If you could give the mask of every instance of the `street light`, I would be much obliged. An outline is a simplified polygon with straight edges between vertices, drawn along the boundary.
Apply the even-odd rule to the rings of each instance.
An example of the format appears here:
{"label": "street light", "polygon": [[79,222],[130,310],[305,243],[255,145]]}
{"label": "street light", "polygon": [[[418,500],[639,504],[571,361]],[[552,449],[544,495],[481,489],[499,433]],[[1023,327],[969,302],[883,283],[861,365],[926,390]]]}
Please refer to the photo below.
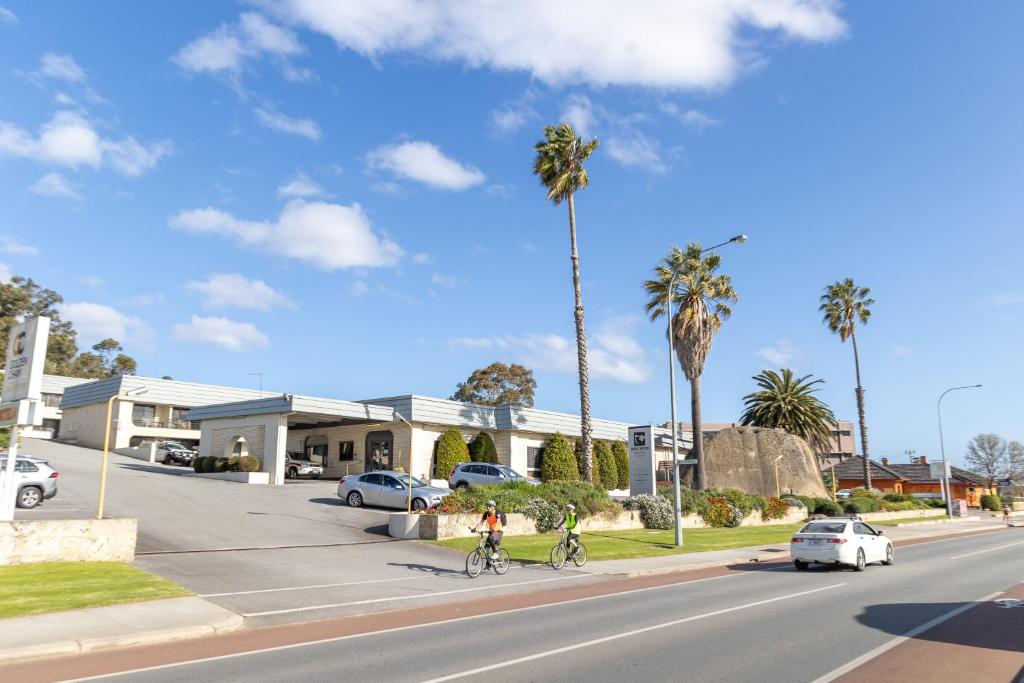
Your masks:
{"label": "street light", "polygon": [[[673,272],[669,285],[667,296],[666,309],[668,332],[668,341],[670,376],[671,425],[673,464],[674,513],[675,545],[681,547],[683,543],[680,478],[677,438],[678,423],[677,425],[674,365],[675,361],[672,307],[673,298],[678,272]],[[749,239],[746,235],[740,234],[724,242],[702,250],[702,252],[710,251],[731,243],[742,244]]]}
{"label": "street light", "polygon": [[781,490],[779,477],[778,464],[781,459],[782,459],[783,455],[781,454],[774,459],[774,468],[775,478],[777,493],[777,498],[781,498]]}
{"label": "street light", "polygon": [[148,388],[142,387],[135,389],[113,395],[107,402],[107,408],[105,426],[104,442],[97,512],[97,519],[103,519],[103,514],[105,498],[105,490],[109,456],[109,444],[110,426],[112,419],[112,408],[114,400],[142,395],[148,392]]}
{"label": "street light", "polygon": [[944,441],[943,437],[941,407],[942,400],[946,395],[952,391],[982,387],[981,384],[949,388],[940,394],[937,403],[937,407],[938,423],[940,439],[940,445],[943,467],[943,476],[940,480],[940,484],[944,479],[946,492],[946,498],[947,516],[952,518],[951,493],[949,479],[949,467],[947,463],[944,447]]}

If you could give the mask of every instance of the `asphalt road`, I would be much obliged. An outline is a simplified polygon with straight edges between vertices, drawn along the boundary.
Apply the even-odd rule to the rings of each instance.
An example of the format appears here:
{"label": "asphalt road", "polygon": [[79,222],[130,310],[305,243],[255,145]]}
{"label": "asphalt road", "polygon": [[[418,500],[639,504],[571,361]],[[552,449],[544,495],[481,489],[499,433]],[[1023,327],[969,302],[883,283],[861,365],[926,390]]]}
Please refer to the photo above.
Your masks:
{"label": "asphalt road", "polygon": [[[119,681],[353,681],[564,681],[678,680],[694,678],[704,681],[813,681],[845,673],[844,665],[917,629],[916,639],[927,639],[939,632],[945,646],[976,638],[985,625],[974,623],[970,633],[955,628],[923,630],[919,627],[1022,582],[1024,531],[1010,530],[928,542],[898,549],[895,567],[870,566],[864,573],[821,568],[799,573],[789,566],[729,571],[713,578],[588,597],[568,603],[534,606],[429,624],[242,653],[107,677]],[[1004,638],[988,654],[1001,656],[1015,666],[1024,666],[1024,608],[1001,621]],[[937,654],[931,681],[950,680]],[[318,641],[313,623],[303,629],[303,641]],[[888,680],[909,680],[893,669]],[[515,581],[523,573],[510,571],[507,581]]]}

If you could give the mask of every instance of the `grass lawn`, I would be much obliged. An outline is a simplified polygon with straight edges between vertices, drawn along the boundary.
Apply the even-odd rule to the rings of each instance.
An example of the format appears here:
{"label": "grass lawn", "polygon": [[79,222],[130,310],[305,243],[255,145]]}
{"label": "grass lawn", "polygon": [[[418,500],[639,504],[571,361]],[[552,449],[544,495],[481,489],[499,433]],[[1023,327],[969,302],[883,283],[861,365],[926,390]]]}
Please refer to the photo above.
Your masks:
{"label": "grass lawn", "polygon": [[873,526],[896,526],[900,524],[909,524],[923,522],[946,520],[947,516],[943,513],[939,514],[922,517],[912,518],[893,519],[880,521],[879,520],[868,522]]}
{"label": "grass lawn", "polygon": [[[802,524],[757,527],[684,529],[684,547],[680,549],[674,546],[674,532],[670,530],[639,530],[599,532],[582,534],[582,541],[587,547],[589,560],[627,559],[726,549],[758,545],[788,542],[794,532],[801,527]],[[538,535],[505,537],[502,544],[513,560],[529,562],[547,562],[552,548],[558,541],[558,534],[542,534]],[[478,540],[474,537],[441,540],[434,543],[441,546],[468,552],[476,547]]]}
{"label": "grass lawn", "polygon": [[0,619],[52,612],[137,602],[190,595],[185,589],[167,580],[123,563],[113,562],[68,562],[31,564],[0,567]]}

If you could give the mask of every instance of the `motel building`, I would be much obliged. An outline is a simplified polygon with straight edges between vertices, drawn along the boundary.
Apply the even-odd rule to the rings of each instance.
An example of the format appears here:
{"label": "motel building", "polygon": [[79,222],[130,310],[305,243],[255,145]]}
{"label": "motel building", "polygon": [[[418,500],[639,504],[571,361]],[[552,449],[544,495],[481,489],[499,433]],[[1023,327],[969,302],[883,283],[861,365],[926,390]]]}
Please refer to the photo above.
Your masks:
{"label": "motel building", "polygon": [[[435,479],[437,443],[444,432],[455,427],[467,443],[481,432],[486,432],[495,443],[499,461],[528,476],[539,476],[546,441],[557,432],[572,440],[581,436],[579,415],[508,406],[489,407],[424,396],[410,395],[354,401],[266,392],[135,376],[123,376],[71,386],[63,392],[60,440],[91,448],[102,448],[106,416],[110,405],[110,449],[125,449],[164,439],[198,447],[200,456],[229,457],[235,455],[255,455],[271,484],[284,484],[286,456],[298,454],[324,467],[324,477],[337,477],[380,469],[402,469],[423,480]],[[594,419],[592,436],[596,440],[626,440],[631,423]],[[672,460],[670,430],[655,428],[655,451],[657,460],[666,465]],[[688,432],[679,440],[680,456],[691,446]]]}

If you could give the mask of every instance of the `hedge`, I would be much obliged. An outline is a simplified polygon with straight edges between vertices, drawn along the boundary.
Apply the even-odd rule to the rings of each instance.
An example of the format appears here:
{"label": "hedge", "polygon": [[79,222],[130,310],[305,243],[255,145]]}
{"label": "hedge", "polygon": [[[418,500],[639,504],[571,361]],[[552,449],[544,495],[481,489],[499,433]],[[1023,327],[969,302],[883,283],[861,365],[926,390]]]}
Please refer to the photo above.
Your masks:
{"label": "hedge", "polygon": [[261,462],[254,456],[248,455],[241,458],[238,464],[238,471],[243,472],[257,472],[261,470]]}
{"label": "hedge", "polygon": [[981,496],[980,502],[982,510],[995,511],[1001,511],[1002,507],[1002,503],[999,495],[993,494],[985,494]]}
{"label": "hedge", "polygon": [[554,509],[560,519],[567,504],[575,505],[579,516],[586,517],[604,512],[618,512],[623,508],[608,497],[606,492],[585,482],[559,481],[535,486],[522,481],[493,485],[477,486],[460,489],[447,496],[437,508],[437,512],[447,514],[484,512],[488,500],[495,500],[498,509],[506,513],[523,513],[540,523],[546,521]]}
{"label": "hedge", "polygon": [[541,478],[543,482],[564,481],[580,481],[580,474],[577,465],[576,457],[567,439],[561,433],[555,433],[547,442],[544,449],[541,466]]}
{"label": "hedge", "polygon": [[621,441],[614,441],[611,447],[612,453],[614,457],[618,476],[618,489],[625,490],[630,487],[630,480],[628,450],[625,442]]}
{"label": "hedge", "polygon": [[474,462],[478,462],[494,464],[498,464],[498,456],[494,442],[490,435],[485,432],[480,432],[471,442],[468,447],[470,459]]}
{"label": "hedge", "polygon": [[450,428],[442,434],[439,440],[435,473],[437,478],[448,479],[458,464],[469,460],[469,450],[460,432],[454,428]]}
{"label": "hedge", "polygon": [[602,488],[606,490],[614,490],[618,485],[618,474],[615,459],[610,446],[607,442],[600,441],[595,444],[594,453],[594,460],[598,462],[599,479],[595,477],[595,485],[599,481]]}

